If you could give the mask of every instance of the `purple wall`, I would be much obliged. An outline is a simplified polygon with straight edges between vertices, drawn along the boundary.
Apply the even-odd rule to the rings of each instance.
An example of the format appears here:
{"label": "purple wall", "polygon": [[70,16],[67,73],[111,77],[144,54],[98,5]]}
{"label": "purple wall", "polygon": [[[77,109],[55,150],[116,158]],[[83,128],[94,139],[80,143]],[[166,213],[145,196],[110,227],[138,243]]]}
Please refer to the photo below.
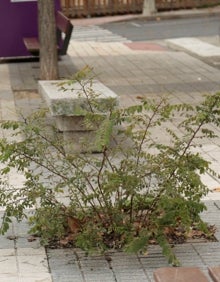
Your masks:
{"label": "purple wall", "polygon": [[[27,56],[31,55],[27,51],[23,42],[23,37],[36,37],[38,33],[37,12],[37,1],[30,1],[26,0],[25,2],[11,2],[11,0],[0,0],[0,57],[12,57]],[[60,10],[60,4],[59,0],[54,0],[55,2],[56,10]]]}

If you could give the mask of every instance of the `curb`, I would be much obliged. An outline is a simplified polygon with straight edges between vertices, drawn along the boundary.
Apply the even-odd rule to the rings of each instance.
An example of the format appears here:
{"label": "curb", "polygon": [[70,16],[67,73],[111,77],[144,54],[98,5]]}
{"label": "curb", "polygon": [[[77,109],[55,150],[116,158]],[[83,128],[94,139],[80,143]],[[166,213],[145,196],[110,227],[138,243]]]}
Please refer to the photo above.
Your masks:
{"label": "curb", "polygon": [[220,6],[217,7],[219,8],[205,9],[197,9],[187,10],[183,10],[168,12],[161,12],[157,13],[154,15],[150,16],[146,16],[142,15],[142,18],[148,20],[155,20],[162,19],[160,20],[174,19],[189,18],[193,18],[208,17],[220,15]]}
{"label": "curb", "polygon": [[133,20],[159,21],[160,20],[178,19],[191,18],[196,18],[207,17],[216,16],[220,15],[220,6],[215,6],[217,7],[207,8],[195,9],[170,11],[168,12],[159,12],[154,14],[154,15],[132,14],[117,16],[116,14],[115,16],[97,17],[91,18],[71,19],[71,22],[75,25],[81,26],[97,25],[101,25],[111,23],[121,22],[125,22]]}

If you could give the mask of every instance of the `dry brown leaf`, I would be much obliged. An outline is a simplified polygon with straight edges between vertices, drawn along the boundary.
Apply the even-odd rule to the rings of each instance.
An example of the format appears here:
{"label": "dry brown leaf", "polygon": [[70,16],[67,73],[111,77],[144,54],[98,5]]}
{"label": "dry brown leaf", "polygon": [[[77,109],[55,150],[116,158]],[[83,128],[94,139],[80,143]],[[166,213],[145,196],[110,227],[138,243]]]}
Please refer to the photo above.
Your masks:
{"label": "dry brown leaf", "polygon": [[64,247],[67,246],[68,246],[69,243],[73,242],[74,238],[75,239],[73,234],[69,234],[69,235],[64,238],[63,238],[59,240],[59,244]]}
{"label": "dry brown leaf", "polygon": [[28,242],[32,242],[36,240],[36,236],[32,235],[30,235],[27,239]]}
{"label": "dry brown leaf", "polygon": [[64,246],[68,245],[69,241],[69,239],[68,238],[64,238],[64,239],[59,240],[60,245]]}
{"label": "dry brown leaf", "polygon": [[143,100],[144,99],[143,96],[136,96],[136,99]]}
{"label": "dry brown leaf", "polygon": [[78,232],[80,228],[80,221],[76,218],[72,217],[68,217],[68,226],[71,232],[74,233]]}
{"label": "dry brown leaf", "polygon": [[217,187],[212,190],[215,192],[220,192],[220,187]]}

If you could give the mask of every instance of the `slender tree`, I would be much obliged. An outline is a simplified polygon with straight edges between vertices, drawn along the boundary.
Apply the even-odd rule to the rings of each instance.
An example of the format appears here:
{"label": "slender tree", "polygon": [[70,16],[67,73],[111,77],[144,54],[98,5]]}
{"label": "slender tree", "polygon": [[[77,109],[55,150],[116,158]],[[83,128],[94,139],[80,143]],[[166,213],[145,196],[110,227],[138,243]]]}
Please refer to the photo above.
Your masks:
{"label": "slender tree", "polygon": [[40,79],[45,80],[50,80],[57,79],[59,75],[58,72],[58,64],[57,43],[56,36],[55,13],[55,9],[54,0],[38,0],[38,18],[39,30],[40,52]]}
{"label": "slender tree", "polygon": [[150,15],[154,14],[156,11],[156,3],[155,5],[156,0],[144,0],[143,7],[143,15],[147,16]]}

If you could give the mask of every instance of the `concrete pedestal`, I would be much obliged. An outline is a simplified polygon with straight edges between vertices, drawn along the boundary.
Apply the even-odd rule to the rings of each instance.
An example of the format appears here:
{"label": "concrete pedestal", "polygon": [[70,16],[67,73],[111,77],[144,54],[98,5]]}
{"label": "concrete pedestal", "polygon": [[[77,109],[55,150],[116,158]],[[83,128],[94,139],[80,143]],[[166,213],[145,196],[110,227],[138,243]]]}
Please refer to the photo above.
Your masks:
{"label": "concrete pedestal", "polygon": [[[77,83],[73,85],[69,86],[68,85],[64,92],[59,85],[62,81],[39,81],[39,91],[49,108],[51,115],[55,118],[56,126],[59,131],[63,132],[64,142],[65,143],[64,148],[67,153],[78,152],[87,152],[86,148],[90,151],[98,151],[101,149],[95,146],[96,131],[99,127],[97,123],[92,124],[88,127],[85,122],[85,116],[89,113],[91,113],[91,105],[82,89],[81,85]],[[92,86],[89,85],[84,88],[90,93],[92,88],[92,94],[91,101],[96,105],[92,110],[92,114],[99,116],[100,119],[104,119],[109,112],[110,108],[114,107],[118,105],[118,96],[107,87],[95,79]]]}

